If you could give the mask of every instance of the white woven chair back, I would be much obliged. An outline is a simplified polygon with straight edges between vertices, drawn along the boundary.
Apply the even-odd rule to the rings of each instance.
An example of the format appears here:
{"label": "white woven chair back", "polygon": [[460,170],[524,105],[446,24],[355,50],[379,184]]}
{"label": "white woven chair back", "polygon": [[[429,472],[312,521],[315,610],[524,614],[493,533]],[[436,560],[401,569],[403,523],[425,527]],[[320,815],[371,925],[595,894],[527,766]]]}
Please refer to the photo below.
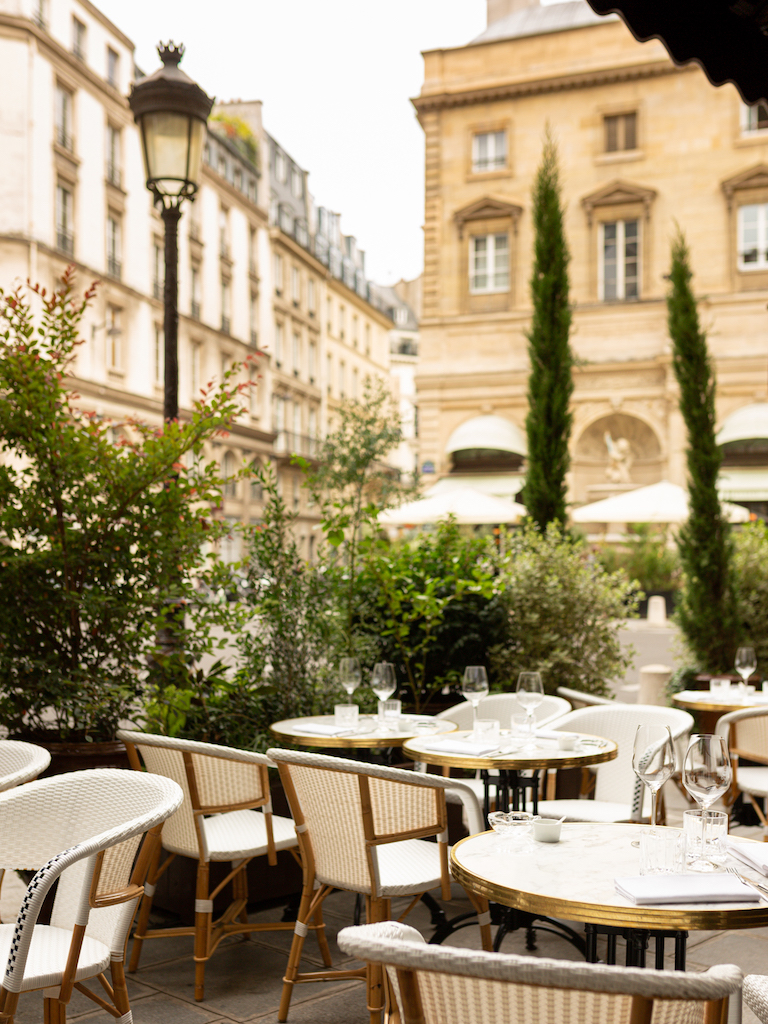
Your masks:
{"label": "white woven chair back", "polygon": [[557,688],[557,694],[567,700],[575,710],[585,706],[592,706],[609,705],[614,703],[614,698],[608,698],[562,686]]}
{"label": "white woven chair back", "polygon": [[[0,833],[9,840],[1,844],[0,867],[36,870],[54,860],[67,860],[66,850],[94,843],[94,854],[105,851],[95,896],[104,897],[126,890],[143,834],[174,811],[181,799],[179,790],[165,779],[117,769],[96,769],[55,776],[0,794]],[[88,911],[94,857],[75,860],[61,875],[51,916],[52,926],[70,929],[87,918],[87,934],[107,944],[115,955],[121,954],[137,901]]]}
{"label": "white woven chair back", "polygon": [[[491,694],[478,703],[478,717],[499,720],[502,728],[506,729],[510,728],[513,715],[524,715],[525,711],[518,699],[516,693]],[[545,695],[543,701],[534,711],[534,717],[537,725],[543,725],[558,719],[571,710],[571,705],[563,698],[551,695]],[[435,717],[455,722],[460,729],[471,729],[473,721],[472,706],[470,702],[462,702],[439,713]]]}
{"label": "white woven chair back", "polygon": [[31,780],[35,778],[50,765],[50,754],[43,748],[27,742],[8,740],[1,740],[0,745],[0,791],[8,790]]}
{"label": "white woven chair back", "polygon": [[[562,1024],[629,1024],[633,998],[653,999],[653,1024],[703,1024],[705,1001],[724,999],[739,992],[742,972],[734,965],[719,965],[701,974],[692,974],[570,962],[427,945],[412,936],[413,930],[394,922],[345,929],[337,936],[340,949],[356,958],[385,965],[402,1007],[396,976],[397,967],[414,973],[425,1024],[444,1024],[450,1020],[467,1024]],[[403,938],[395,937],[402,930]]]}
{"label": "white woven chair back", "polygon": [[683,710],[649,705],[629,705],[614,702],[610,705],[584,707],[571,712],[555,722],[553,728],[564,731],[575,731],[607,738],[619,744],[617,759],[599,765],[596,769],[595,799],[608,802],[631,803],[633,820],[641,817],[645,788],[632,770],[633,745],[637,727],[642,724],[668,725],[674,740],[690,732],[694,724],[692,716]]}
{"label": "white woven chair back", "polygon": [[202,807],[215,809],[237,805],[253,805],[266,801],[269,796],[264,787],[260,767],[270,764],[269,759],[263,755],[217,745],[121,730],[117,737],[136,746],[148,771],[172,779],[180,785],[184,794],[184,800],[178,811],[163,825],[163,839],[176,850],[182,850],[192,857],[198,857],[199,847],[184,755],[191,759],[199,802]]}
{"label": "white woven chair back", "polygon": [[768,707],[734,712],[724,715],[719,719],[716,727],[718,734],[725,735],[730,749],[738,751],[739,755],[763,764],[768,763]]}

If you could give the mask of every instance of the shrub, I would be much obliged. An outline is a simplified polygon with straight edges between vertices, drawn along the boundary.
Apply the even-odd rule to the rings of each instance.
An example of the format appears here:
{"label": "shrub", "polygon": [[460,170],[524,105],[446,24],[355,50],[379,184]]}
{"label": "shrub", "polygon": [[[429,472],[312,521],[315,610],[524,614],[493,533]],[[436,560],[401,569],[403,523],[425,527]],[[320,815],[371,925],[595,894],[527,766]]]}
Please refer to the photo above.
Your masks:
{"label": "shrub", "polygon": [[768,671],[768,527],[764,521],[757,521],[745,525],[735,536],[734,567],[734,577],[736,581],[737,610],[740,627],[740,644],[747,644],[755,648],[758,662],[758,670],[765,676]]}

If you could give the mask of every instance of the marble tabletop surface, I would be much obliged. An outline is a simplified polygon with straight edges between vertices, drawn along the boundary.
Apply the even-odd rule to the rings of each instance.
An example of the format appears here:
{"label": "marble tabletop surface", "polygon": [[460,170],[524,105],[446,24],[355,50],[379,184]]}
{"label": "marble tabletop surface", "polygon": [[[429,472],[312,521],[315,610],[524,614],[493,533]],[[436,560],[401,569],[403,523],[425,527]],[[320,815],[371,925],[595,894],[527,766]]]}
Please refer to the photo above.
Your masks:
{"label": "marble tabletop surface", "polygon": [[[424,715],[402,714],[399,719],[397,732],[379,730],[376,715],[360,715],[355,731],[334,728],[334,715],[302,717],[276,722],[270,726],[271,733],[278,739],[303,746],[351,748],[400,746],[409,738],[415,735],[435,735],[454,732],[458,728],[454,722]],[[317,732],[312,731],[312,726],[320,726]]]}

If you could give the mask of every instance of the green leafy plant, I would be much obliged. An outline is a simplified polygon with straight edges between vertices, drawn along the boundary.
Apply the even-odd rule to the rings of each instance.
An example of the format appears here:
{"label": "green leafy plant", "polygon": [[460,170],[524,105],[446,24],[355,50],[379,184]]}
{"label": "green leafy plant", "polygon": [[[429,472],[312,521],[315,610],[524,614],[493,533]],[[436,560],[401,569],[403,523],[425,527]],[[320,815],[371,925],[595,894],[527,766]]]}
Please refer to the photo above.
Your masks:
{"label": "green leafy plant", "polygon": [[500,569],[503,601],[508,615],[508,634],[504,642],[491,651],[491,659],[502,689],[514,688],[520,671],[540,671],[546,691],[553,694],[560,685],[600,695],[607,692],[607,681],[621,676],[631,664],[631,657],[623,651],[618,638],[618,622],[634,613],[636,602],[634,583],[621,571],[609,573],[597,560],[591,559],[585,546],[565,533],[557,523],[551,523],[542,534],[531,525],[508,538]]}
{"label": "green leafy plant", "polygon": [[701,670],[715,672],[730,670],[738,643],[738,624],[735,601],[730,528],[723,515],[717,489],[717,481],[722,455],[715,439],[715,378],[708,351],[706,337],[700,326],[696,301],[691,285],[692,274],[689,253],[683,234],[679,232],[673,241],[669,291],[667,296],[668,328],[673,347],[673,366],[680,390],[680,409],[687,428],[688,445],[686,454],[688,471],[689,517],[678,533],[678,547],[684,575],[682,589],[675,616],[691,654]]}
{"label": "green leafy plant", "polygon": [[533,316],[528,334],[530,369],[528,380],[528,413],[526,421],[528,453],[524,501],[529,515],[541,530],[551,521],[566,522],[566,475],[570,462],[568,445],[572,422],[572,414],[569,407],[573,388],[572,371],[573,359],[569,342],[571,319],[568,273],[569,255],[564,233],[561,191],[556,144],[548,126],[545,138],[543,154],[533,189],[532,212],[535,235],[533,268],[530,282]]}
{"label": "green leafy plant", "polygon": [[768,673],[768,527],[765,522],[759,520],[744,525],[735,536],[733,564],[734,578],[736,582],[737,612],[740,626],[739,643],[755,647],[758,663],[758,670],[765,678]]}
{"label": "green leafy plant", "polygon": [[186,650],[197,656],[213,648],[212,626],[225,620],[226,609],[200,600],[199,588],[206,579],[215,586],[217,569],[205,551],[221,530],[210,511],[222,501],[216,466],[195,459],[189,468],[184,460],[187,453],[200,454],[205,441],[219,433],[239,410],[238,387],[229,383],[197,404],[190,424],[171,423],[160,428],[132,420],[116,425],[82,409],[67,382],[80,341],[77,331],[94,287],[77,299],[71,270],[56,291],[31,288],[42,313],[33,317],[29,292],[0,292],[0,707],[0,719],[13,735],[78,740],[113,739],[119,721],[137,710],[149,659],[161,678],[166,660],[156,640],[172,623]]}
{"label": "green leafy plant", "polygon": [[598,557],[608,571],[623,570],[630,579],[636,580],[645,593],[677,590],[681,583],[681,573],[679,557],[675,548],[669,546],[666,529],[658,530],[653,524],[630,524],[622,546],[605,546],[598,553]]}

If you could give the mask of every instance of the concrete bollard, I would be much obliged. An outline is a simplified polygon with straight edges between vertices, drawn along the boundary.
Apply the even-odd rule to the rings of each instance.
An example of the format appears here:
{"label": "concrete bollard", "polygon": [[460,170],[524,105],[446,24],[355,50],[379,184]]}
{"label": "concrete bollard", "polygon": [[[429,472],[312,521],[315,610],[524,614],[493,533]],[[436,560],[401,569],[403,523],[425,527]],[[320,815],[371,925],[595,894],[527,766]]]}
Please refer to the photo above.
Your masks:
{"label": "concrete bollard", "polygon": [[647,621],[649,625],[662,626],[666,625],[667,621],[666,610],[666,602],[664,597],[660,595],[653,595],[648,599]]}
{"label": "concrete bollard", "polygon": [[666,687],[672,674],[672,668],[658,663],[641,667],[638,700],[639,704],[666,705]]}

